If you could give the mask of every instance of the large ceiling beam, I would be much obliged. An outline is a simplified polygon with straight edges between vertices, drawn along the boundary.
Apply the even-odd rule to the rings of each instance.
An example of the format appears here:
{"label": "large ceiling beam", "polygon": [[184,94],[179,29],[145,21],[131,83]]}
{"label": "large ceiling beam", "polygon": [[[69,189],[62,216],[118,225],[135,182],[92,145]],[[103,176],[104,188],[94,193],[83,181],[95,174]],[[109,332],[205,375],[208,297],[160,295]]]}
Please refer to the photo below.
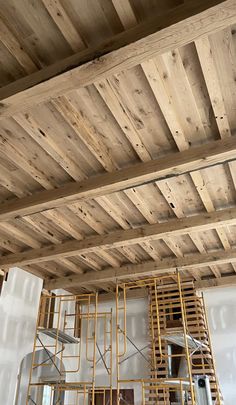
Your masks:
{"label": "large ceiling beam", "polygon": [[45,261],[82,254],[96,253],[99,250],[105,250],[110,248],[114,248],[160,239],[167,237],[176,236],[192,232],[203,231],[214,228],[218,226],[228,226],[236,223],[236,208],[231,208],[226,210],[212,212],[185,218],[180,218],[171,220],[161,223],[150,225],[150,224],[134,229],[123,230],[103,235],[98,235],[81,240],[68,241],[58,245],[50,245],[42,248],[34,249],[19,253],[14,253],[0,258],[0,267],[4,268],[12,266],[18,266],[44,262]]}
{"label": "large ceiling beam", "polygon": [[157,55],[182,46],[195,40],[204,35],[209,35],[236,22],[236,0],[190,0],[181,5],[129,30],[120,34],[98,48],[85,50],[53,65],[43,69],[4,87],[0,91],[0,117],[10,116],[20,111],[32,108],[39,103],[44,102],[77,88],[86,86],[90,84],[132,67]]}
{"label": "large ceiling beam", "polygon": [[69,276],[50,280],[45,283],[45,288],[49,290],[60,288],[68,289],[66,288],[88,285],[96,283],[96,285],[111,281],[114,282],[121,280],[144,276],[156,276],[164,273],[172,273],[176,271],[176,269],[192,269],[197,272],[199,268],[214,265],[219,265],[236,261],[236,249],[232,250],[224,251],[217,251],[212,253],[202,254],[196,254],[178,258],[173,258],[163,259],[162,261],[154,262],[148,262],[136,265],[131,265],[110,269],[100,271],[95,273],[91,272],[81,275]]}
{"label": "large ceiling beam", "polygon": [[236,276],[235,274],[233,275],[220,277],[218,278],[212,278],[198,281],[194,282],[195,289],[196,288],[202,290],[215,288],[224,287],[235,287],[236,283]]}
{"label": "large ceiling beam", "polygon": [[75,182],[64,185],[56,189],[42,191],[26,197],[1,204],[0,209],[0,221],[4,221],[21,216],[28,215],[42,211],[59,207],[76,201],[89,199],[120,191],[152,182],[188,173],[197,170],[236,159],[236,136],[223,140],[219,140],[196,147],[191,148],[185,151],[171,154],[148,162],[142,163],[111,173],[106,173],[100,176],[92,177],[87,180],[80,182]]}

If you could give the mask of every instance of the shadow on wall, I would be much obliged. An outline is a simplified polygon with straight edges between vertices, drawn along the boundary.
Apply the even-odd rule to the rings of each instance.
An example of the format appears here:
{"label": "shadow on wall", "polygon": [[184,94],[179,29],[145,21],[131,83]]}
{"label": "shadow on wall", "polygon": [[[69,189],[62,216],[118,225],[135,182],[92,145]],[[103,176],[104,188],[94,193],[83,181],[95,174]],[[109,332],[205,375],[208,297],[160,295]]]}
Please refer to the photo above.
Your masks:
{"label": "shadow on wall", "polygon": [[235,387],[236,375],[236,287],[231,287],[229,288],[220,288],[213,290],[206,291],[204,295],[208,317],[210,331],[211,333],[212,343],[216,364],[217,375],[218,375],[225,405],[231,405],[236,403],[236,391]]}
{"label": "shadow on wall", "polygon": [[[37,364],[46,364],[46,366],[37,367],[33,370],[32,377],[32,382],[48,382],[52,381],[55,382],[61,380],[61,377],[58,370],[52,362],[48,360],[51,353],[46,354],[48,353],[43,349],[36,352],[34,362]],[[26,403],[28,391],[28,386],[31,367],[32,361],[32,353],[28,353],[24,358],[21,363],[19,372],[18,383],[15,405],[25,405]],[[32,399],[37,400],[38,396],[43,394],[43,389],[38,389],[36,393],[36,389],[31,389],[30,395]],[[56,358],[55,363],[58,368],[60,368],[60,360]],[[64,367],[62,367],[62,371],[64,371]]]}

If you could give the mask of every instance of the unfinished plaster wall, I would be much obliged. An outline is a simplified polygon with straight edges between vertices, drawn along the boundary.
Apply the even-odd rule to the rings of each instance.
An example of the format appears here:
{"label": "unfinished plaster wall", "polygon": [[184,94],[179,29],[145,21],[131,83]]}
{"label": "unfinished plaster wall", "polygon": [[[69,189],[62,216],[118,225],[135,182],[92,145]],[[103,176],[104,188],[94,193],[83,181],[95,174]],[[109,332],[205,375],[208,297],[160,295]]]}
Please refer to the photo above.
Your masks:
{"label": "unfinished plaster wall", "polygon": [[209,290],[204,292],[204,295],[212,341],[213,351],[215,357],[217,374],[219,378],[220,385],[224,399],[224,405],[231,405],[236,403],[236,387],[235,383],[236,379],[236,287],[229,287],[227,288],[220,288]]}
{"label": "unfinished plaster wall", "polygon": [[[40,403],[40,398],[43,392],[43,388],[36,390],[33,386],[28,393],[28,388],[30,372],[32,363],[33,352],[27,354],[24,358],[21,363],[19,376],[18,381],[18,388],[16,396],[16,400],[14,405],[26,405],[27,395],[32,399],[28,402],[33,404],[32,400],[36,402],[36,403]],[[52,363],[45,367],[38,367],[33,370],[32,375],[32,381],[40,382],[45,381],[57,381],[61,378],[58,372],[53,363]],[[38,350],[35,354],[34,359],[34,363],[39,364],[48,361],[48,354],[43,350]],[[60,366],[60,361],[57,358],[53,360],[59,369]]]}
{"label": "unfinished plaster wall", "polygon": [[40,295],[42,287],[42,280],[18,268],[13,268],[9,271],[8,280],[4,283],[0,299],[0,389],[0,405],[13,405],[17,386],[17,377],[21,361],[26,354],[32,351]]}

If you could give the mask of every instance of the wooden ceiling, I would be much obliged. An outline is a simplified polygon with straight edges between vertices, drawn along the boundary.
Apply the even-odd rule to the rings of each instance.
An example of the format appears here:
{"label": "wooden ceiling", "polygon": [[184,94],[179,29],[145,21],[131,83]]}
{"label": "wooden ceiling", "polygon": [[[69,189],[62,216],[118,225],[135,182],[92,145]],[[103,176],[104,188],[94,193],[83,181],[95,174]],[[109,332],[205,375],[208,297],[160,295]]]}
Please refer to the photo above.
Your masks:
{"label": "wooden ceiling", "polygon": [[235,282],[236,274],[236,106],[236,1],[168,0],[0,0],[0,267],[5,270],[15,265],[44,278],[46,288],[62,287],[75,290],[113,289],[117,279],[171,273],[178,267],[187,278],[194,278],[200,287],[208,278],[213,280],[212,285]]}

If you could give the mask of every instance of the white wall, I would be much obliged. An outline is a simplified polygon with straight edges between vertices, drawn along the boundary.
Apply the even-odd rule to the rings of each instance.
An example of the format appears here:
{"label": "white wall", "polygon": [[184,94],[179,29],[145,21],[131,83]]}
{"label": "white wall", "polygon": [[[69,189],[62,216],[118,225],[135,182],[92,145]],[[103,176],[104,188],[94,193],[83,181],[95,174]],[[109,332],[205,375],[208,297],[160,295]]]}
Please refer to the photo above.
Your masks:
{"label": "white wall", "polygon": [[[17,391],[15,405],[26,405],[28,390],[29,379],[32,362],[33,352],[27,354],[24,358],[21,363],[19,377],[19,388]],[[47,380],[48,381],[57,381],[61,378],[57,370],[52,363],[47,367],[38,367],[33,370],[32,375],[32,381],[36,381],[39,382]],[[34,356],[34,363],[39,364],[48,360],[48,356],[43,349],[37,351]],[[38,389],[37,391],[32,387],[29,393],[30,397],[37,403],[37,393],[42,395],[43,389]],[[60,367],[60,363],[59,359],[54,359],[55,362],[58,368]]]}
{"label": "white wall", "polygon": [[228,288],[222,288],[212,289],[204,292],[204,296],[207,310],[209,325],[211,333],[213,350],[215,356],[216,366],[221,388],[225,403],[225,405],[231,405],[236,404],[236,287],[230,287]]}
{"label": "white wall", "polygon": [[14,268],[9,271],[7,282],[4,283],[0,299],[0,405],[14,405],[15,390],[17,385],[17,376],[20,364],[24,356],[32,350],[40,295],[42,287],[42,280],[18,268]]}

